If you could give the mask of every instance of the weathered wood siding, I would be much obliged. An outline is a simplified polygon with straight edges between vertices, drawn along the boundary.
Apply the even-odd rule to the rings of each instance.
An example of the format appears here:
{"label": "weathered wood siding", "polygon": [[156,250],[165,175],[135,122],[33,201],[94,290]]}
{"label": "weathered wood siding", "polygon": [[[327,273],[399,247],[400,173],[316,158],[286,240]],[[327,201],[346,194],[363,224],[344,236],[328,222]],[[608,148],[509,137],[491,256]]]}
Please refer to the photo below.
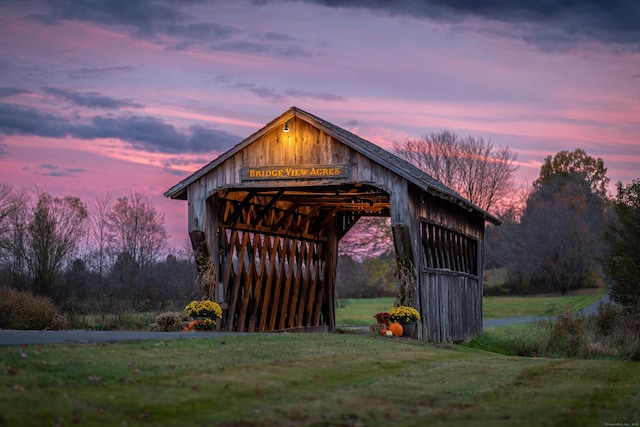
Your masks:
{"label": "weathered wood siding", "polygon": [[[262,136],[187,188],[189,208],[188,226],[190,231],[201,230],[207,223],[205,201],[221,188],[230,187],[252,187],[257,183],[242,183],[240,176],[242,167],[280,165],[308,165],[312,164],[333,165],[349,164],[349,179],[336,180],[332,183],[352,182],[373,184],[402,200],[406,192],[407,183],[391,171],[318,129],[305,121],[295,117],[289,122],[290,132],[284,132],[280,126]],[[396,209],[396,214],[406,218],[409,212],[399,213]],[[303,185],[306,180],[298,180],[298,184]],[[330,185],[330,181],[325,180],[321,184]],[[307,181],[308,184],[317,184],[317,181]],[[270,185],[285,185],[281,183],[273,183]]]}
{"label": "weathered wood siding", "polygon": [[[412,200],[419,200],[417,207],[412,231],[417,249],[416,262],[418,277],[415,304],[422,315],[419,331],[419,338],[425,341],[441,342],[448,341],[458,341],[472,338],[482,331],[482,295],[484,222],[481,218],[456,205],[428,195],[414,188],[411,194]],[[422,230],[426,224],[437,226],[440,230],[438,248],[431,248],[424,241]],[[476,260],[470,260],[469,243],[475,244],[473,256]]]}
{"label": "weathered wood siding", "polygon": [[[229,329],[261,331],[326,325],[331,331],[335,329],[334,294],[338,241],[361,214],[347,211],[318,220],[327,229],[314,236],[300,234],[300,229],[280,230],[276,233],[265,231],[264,222],[273,217],[261,212],[260,232],[251,229],[251,220],[240,224],[228,220],[230,209],[248,218],[257,213],[255,202],[227,199],[226,203],[219,202],[227,189],[249,192],[259,188],[293,190],[297,188],[353,184],[353,190],[364,184],[383,190],[378,196],[389,199],[391,225],[402,230],[403,242],[396,246],[412,256],[417,275],[414,304],[422,315],[417,336],[424,341],[456,341],[471,338],[482,330],[482,277],[484,218],[451,194],[433,193],[442,190],[419,188],[398,173],[398,162],[386,168],[363,153],[372,153],[371,146],[360,152],[331,135],[340,135],[324,130],[294,114],[288,121],[289,133],[283,130],[285,119],[258,132],[218,161],[215,167],[205,169],[202,175],[186,184],[189,232],[202,231],[227,297],[226,325]],[[250,167],[299,166],[303,165],[348,166],[348,176],[320,180],[300,179],[280,181],[242,181],[241,170]],[[306,211],[286,212],[286,207],[273,205],[280,218],[304,215]],[[475,263],[469,259],[470,247],[474,250]],[[424,224],[432,225],[425,234]]]}
{"label": "weathered wood siding", "polygon": [[[204,231],[209,248],[223,248],[214,261],[224,290],[226,311],[223,320],[226,329],[242,331],[260,331],[325,326],[330,330],[335,330],[334,295],[338,240],[336,218],[328,224],[324,243],[276,237],[225,228],[220,223],[222,205],[216,201],[216,194],[223,188],[249,188],[262,185],[281,186],[303,185],[305,180],[281,182],[241,182],[242,167],[314,165],[349,165],[349,178],[334,180],[333,184],[356,182],[381,184],[384,188],[388,182],[399,183],[406,189],[406,181],[395,179],[394,174],[320,130],[304,121],[294,118],[289,123],[290,132],[284,132],[280,126],[261,136],[254,142],[235,154],[187,188],[190,232]],[[329,185],[331,181],[323,180],[321,185]],[[319,181],[313,180],[308,184],[317,185]]]}

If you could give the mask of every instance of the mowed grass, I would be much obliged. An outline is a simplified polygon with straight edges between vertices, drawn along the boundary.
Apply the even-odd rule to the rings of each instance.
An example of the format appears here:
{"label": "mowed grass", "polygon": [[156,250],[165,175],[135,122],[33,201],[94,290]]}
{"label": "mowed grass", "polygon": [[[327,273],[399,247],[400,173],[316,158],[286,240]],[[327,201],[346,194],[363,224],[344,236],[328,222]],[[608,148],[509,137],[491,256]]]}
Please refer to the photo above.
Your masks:
{"label": "mowed grass", "polygon": [[592,292],[587,292],[578,294],[564,295],[540,296],[523,296],[519,297],[505,296],[483,297],[483,318],[487,319],[520,316],[545,317],[556,316],[564,312],[577,312],[587,308],[598,301],[606,292],[606,290],[595,290]]}
{"label": "mowed grass", "polygon": [[116,425],[141,426],[427,426],[512,426],[596,426],[608,423],[632,423],[640,421],[640,364],[629,362],[508,357],[457,345],[424,345],[411,340],[351,334],[240,334],[242,335],[150,342],[16,347],[0,347],[0,425],[22,426],[71,425],[93,426]]}
{"label": "mowed grass", "polygon": [[374,315],[381,312],[385,312],[393,308],[395,297],[383,297],[381,298],[355,298],[343,300],[344,307],[336,308],[336,324],[340,326],[364,326],[376,323]]}
{"label": "mowed grass", "polygon": [[[595,291],[578,294],[545,296],[497,297],[483,297],[483,318],[488,319],[522,316],[543,317],[556,316],[566,311],[576,312],[585,309],[597,301],[605,294],[607,290],[593,290]],[[336,308],[336,323],[340,326],[366,326],[376,322],[373,316],[377,313],[390,310],[393,306],[395,298],[374,298],[348,299],[344,300],[344,307]]]}

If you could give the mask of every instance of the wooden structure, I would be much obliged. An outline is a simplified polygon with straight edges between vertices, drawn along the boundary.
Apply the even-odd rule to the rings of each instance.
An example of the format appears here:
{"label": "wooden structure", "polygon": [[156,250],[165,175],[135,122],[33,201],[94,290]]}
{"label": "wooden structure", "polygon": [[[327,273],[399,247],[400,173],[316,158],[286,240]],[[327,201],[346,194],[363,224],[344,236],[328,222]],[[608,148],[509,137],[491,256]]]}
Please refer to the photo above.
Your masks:
{"label": "wooden structure", "polygon": [[270,331],[296,329],[335,331],[334,284],[339,241],[362,216],[390,216],[398,260],[412,266],[414,305],[422,314],[417,336],[426,342],[456,341],[472,337],[482,331],[482,291],[483,241],[485,221],[499,223],[497,219],[462,198],[456,193],[417,168],[374,144],[305,111],[293,107],[258,131],[166,192],[164,196],[188,201],[188,228],[199,265],[215,265],[217,299],[226,306],[222,322],[224,329],[238,331]]}

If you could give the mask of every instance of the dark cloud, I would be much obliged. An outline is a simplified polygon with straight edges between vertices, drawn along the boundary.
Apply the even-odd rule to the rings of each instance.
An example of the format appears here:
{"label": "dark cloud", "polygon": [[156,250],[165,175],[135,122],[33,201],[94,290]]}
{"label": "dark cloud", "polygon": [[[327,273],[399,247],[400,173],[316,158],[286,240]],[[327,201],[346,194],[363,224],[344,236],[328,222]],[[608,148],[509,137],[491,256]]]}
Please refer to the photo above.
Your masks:
{"label": "dark cloud", "polygon": [[30,93],[30,92],[19,88],[9,87],[0,87],[0,98],[12,96],[22,94]]}
{"label": "dark cloud", "polygon": [[62,168],[58,166],[50,164],[42,164],[37,167],[37,173],[43,176],[58,177],[75,177],[79,174],[88,172],[88,169],[78,168]]}
{"label": "dark cloud", "polygon": [[302,0],[328,7],[361,8],[396,15],[401,15],[447,22],[459,22],[469,17],[514,24],[521,30],[529,32],[524,38],[528,42],[546,48],[552,47],[554,39],[563,46],[587,40],[610,44],[619,44],[635,50],[640,50],[640,2],[625,0],[491,0],[484,1],[472,0],[397,0],[393,1],[381,0]]}
{"label": "dark cloud", "polygon": [[153,117],[133,116],[118,117],[98,116],[92,118],[89,123],[77,124],[70,121],[65,118],[42,112],[33,108],[24,107],[11,104],[0,103],[0,133],[7,135],[32,135],[44,137],[72,137],[82,139],[114,138],[119,139],[140,150],[153,152],[172,153],[201,153],[214,151],[225,150],[237,143],[241,138],[226,132],[202,126],[193,126],[184,131]]}
{"label": "dark cloud", "polygon": [[245,54],[261,54],[266,53],[270,51],[270,47],[267,45],[259,43],[256,43],[244,40],[237,41],[231,41],[223,43],[216,44],[212,46],[212,50],[227,51]]}
{"label": "dark cloud", "polygon": [[241,139],[225,132],[200,126],[191,126],[187,132],[180,131],[173,126],[153,117],[130,116],[132,117],[93,117],[92,124],[78,128],[76,136],[86,139],[105,138],[113,138],[120,139],[143,151],[170,153],[190,153],[207,152],[229,148]]}
{"label": "dark cloud", "polygon": [[[87,22],[110,27],[120,27],[129,30],[132,37],[149,40],[164,45],[170,50],[185,50],[197,46],[211,46],[215,50],[256,55],[276,55],[289,58],[296,57],[308,57],[312,54],[302,47],[294,44],[297,39],[282,32],[269,32],[252,36],[248,36],[248,31],[224,24],[203,20],[201,16],[194,16],[188,13],[189,5],[201,2],[187,0],[178,2],[169,0],[113,0],[105,1],[83,0],[56,0],[40,2],[33,0],[42,10],[27,17],[51,26],[65,20]],[[258,37],[259,42],[251,41]]]}
{"label": "dark cloud", "polygon": [[61,98],[74,104],[83,107],[94,109],[115,109],[131,107],[132,108],[142,108],[143,106],[130,100],[122,99],[117,99],[102,95],[95,92],[79,92],[56,88],[48,87],[43,87],[44,92],[50,95]]}
{"label": "dark cloud", "polygon": [[174,25],[168,26],[164,29],[169,35],[189,38],[190,39],[202,41],[203,40],[212,41],[230,37],[239,33],[241,31],[234,27],[212,23],[204,23],[200,22],[186,25]]}
{"label": "dark cloud", "polygon": [[248,91],[260,98],[266,99],[274,102],[278,102],[282,101],[286,98],[284,94],[274,89],[262,86],[257,85],[252,83],[237,83],[230,86],[239,89],[243,89]]}
{"label": "dark cloud", "polygon": [[57,116],[50,114],[41,112],[33,108],[4,103],[0,103],[0,133],[7,135],[35,135],[45,137],[64,137],[68,135],[69,127],[67,121]]}
{"label": "dark cloud", "polygon": [[291,90],[286,92],[286,95],[291,98],[303,98],[316,100],[329,101],[341,101],[345,99],[341,96],[327,93],[321,93],[305,91],[297,90]]}
{"label": "dark cloud", "polygon": [[265,39],[274,41],[281,42],[295,41],[295,38],[286,34],[278,32],[268,32],[263,35]]}
{"label": "dark cloud", "polygon": [[248,82],[242,82],[234,81],[233,78],[227,75],[222,75],[217,77],[217,81],[229,87],[247,91],[260,98],[266,99],[275,102],[282,102],[293,99],[309,99],[327,101],[341,101],[345,98],[341,96],[328,93],[314,92],[291,89],[282,91]]}
{"label": "dark cloud", "polygon": [[74,135],[83,139],[113,138],[126,141],[136,148],[156,152],[168,152],[191,151],[186,147],[177,147],[178,143],[185,138],[173,126],[153,117],[143,117],[139,116],[123,117],[105,117],[99,116],[93,118],[91,124],[77,127]]}
{"label": "dark cloud", "polygon": [[115,66],[117,67],[93,68],[82,68],[74,70],[71,70],[67,72],[68,77],[73,80],[82,79],[89,79],[104,78],[114,73],[125,72],[129,72],[134,70],[134,67],[128,66]]}
{"label": "dark cloud", "polygon": [[199,17],[186,13],[189,5],[200,1],[184,0],[180,1],[146,0],[107,0],[103,1],[85,0],[53,0],[40,2],[41,11],[32,14],[27,17],[49,25],[57,24],[62,21],[76,21],[87,22],[110,27],[118,27],[129,29],[132,37],[160,42],[161,36],[168,36],[181,39],[180,41],[170,43],[169,47],[174,49],[193,41],[204,43],[226,39],[241,31],[236,28],[227,25],[208,22],[198,22]]}
{"label": "dark cloud", "polygon": [[258,43],[246,40],[235,40],[216,44],[211,46],[212,50],[254,55],[259,55],[278,56],[286,59],[305,58],[311,57],[313,54],[309,51],[297,45],[287,45]]}
{"label": "dark cloud", "polygon": [[111,25],[123,25],[135,28],[139,33],[151,34],[157,31],[158,25],[175,25],[184,21],[188,17],[181,12],[180,5],[189,3],[188,1],[178,2],[166,2],[154,0],[107,0],[103,1],[85,0],[55,0],[42,2],[42,11],[29,16],[43,23],[52,24],[64,20],[83,21]]}

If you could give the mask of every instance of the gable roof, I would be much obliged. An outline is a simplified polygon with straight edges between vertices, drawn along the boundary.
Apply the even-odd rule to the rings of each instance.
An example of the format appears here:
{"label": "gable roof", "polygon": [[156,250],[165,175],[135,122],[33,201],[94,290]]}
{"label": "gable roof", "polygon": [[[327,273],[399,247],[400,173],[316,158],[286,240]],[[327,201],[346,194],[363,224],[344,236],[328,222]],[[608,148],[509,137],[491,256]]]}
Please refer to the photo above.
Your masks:
{"label": "gable roof", "polygon": [[500,220],[464,198],[441,182],[435,179],[411,163],[356,135],[323,119],[294,106],[267,124],[262,128],[227,151],[165,192],[164,196],[175,199],[186,199],[186,188],[234,155],[277,126],[281,125],[295,116],[309,123],[353,149],[397,174],[427,193],[456,204],[471,212],[479,214],[482,218],[495,224],[500,224]]}

